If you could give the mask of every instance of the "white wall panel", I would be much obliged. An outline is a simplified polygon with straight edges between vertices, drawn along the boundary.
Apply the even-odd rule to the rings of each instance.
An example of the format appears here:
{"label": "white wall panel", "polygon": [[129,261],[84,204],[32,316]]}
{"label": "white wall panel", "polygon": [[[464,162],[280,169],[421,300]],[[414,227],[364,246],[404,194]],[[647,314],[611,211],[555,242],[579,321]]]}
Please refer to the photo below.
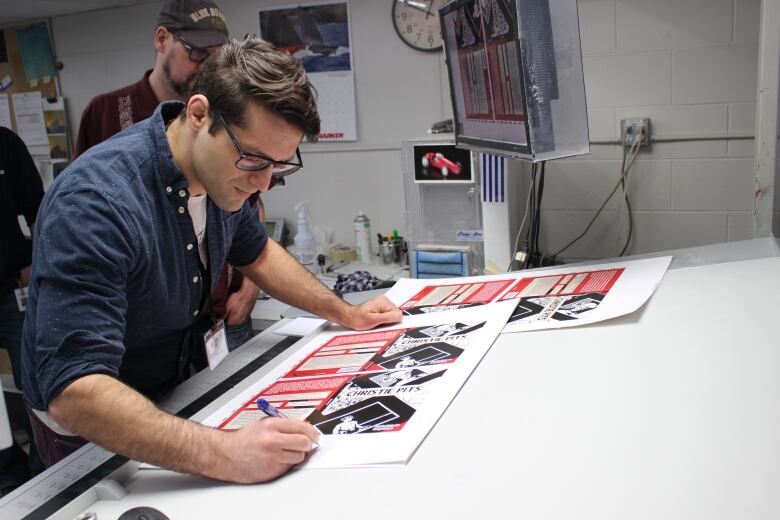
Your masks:
{"label": "white wall panel", "polygon": [[614,51],[616,47],[615,0],[579,0],[578,5],[581,28],[586,26],[588,30],[583,30],[581,36],[583,53],[601,53]]}
{"label": "white wall panel", "polygon": [[727,223],[727,241],[731,242],[736,241],[752,239],[753,237],[753,219],[752,212],[741,212],[737,213],[729,213]]}
{"label": "white wall panel", "polygon": [[639,105],[668,105],[671,101],[671,54],[667,52],[650,52],[644,53],[609,55],[586,55],[582,58],[586,83],[587,102],[590,107],[621,107]]}
{"label": "white wall panel", "polygon": [[675,104],[715,103],[721,102],[755,101],[757,78],[757,47],[753,46],[738,47],[729,47],[675,51],[673,57],[673,100]]}
{"label": "white wall panel", "polygon": [[728,214],[720,212],[636,212],[634,216],[634,236],[629,253],[634,254],[691,247],[725,242],[727,237],[726,227]]}
{"label": "white wall panel", "polygon": [[732,22],[733,0],[691,0],[677,1],[617,0],[616,10],[617,46],[618,51],[638,51],[699,48],[730,44],[732,40]]}
{"label": "white wall panel", "polygon": [[672,189],[672,205],[674,210],[701,210],[716,211],[721,210],[752,211],[754,202],[752,190],[754,185],[751,159],[720,159],[718,160],[692,160],[676,161],[673,166]]}
{"label": "white wall panel", "polygon": [[757,45],[759,42],[759,22],[760,16],[761,0],[734,0],[735,8],[734,35],[734,43],[737,45]]}

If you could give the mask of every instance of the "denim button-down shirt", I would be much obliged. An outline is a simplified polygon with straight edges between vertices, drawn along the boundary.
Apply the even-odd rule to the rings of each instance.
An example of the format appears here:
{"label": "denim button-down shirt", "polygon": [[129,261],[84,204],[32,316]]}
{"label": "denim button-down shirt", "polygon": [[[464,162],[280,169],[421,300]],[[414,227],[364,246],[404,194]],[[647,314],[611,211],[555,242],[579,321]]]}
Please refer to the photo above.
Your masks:
{"label": "denim button-down shirt", "polygon": [[[173,387],[178,380],[189,349],[183,347],[183,339],[199,311],[204,290],[197,241],[188,209],[188,183],[182,171],[175,165],[166,135],[166,123],[178,115],[184,104],[177,102],[162,103],[152,116],[84,153],[58,177],[47,192],[40,209],[35,230],[33,269],[23,339],[23,389],[26,402],[35,409],[46,410],[50,402],[71,382],[85,375],[99,373],[116,377],[154,400]],[[250,264],[263,252],[268,236],[248,202],[238,212],[223,211],[209,200],[206,232],[210,273],[218,273],[226,260],[237,267]]]}

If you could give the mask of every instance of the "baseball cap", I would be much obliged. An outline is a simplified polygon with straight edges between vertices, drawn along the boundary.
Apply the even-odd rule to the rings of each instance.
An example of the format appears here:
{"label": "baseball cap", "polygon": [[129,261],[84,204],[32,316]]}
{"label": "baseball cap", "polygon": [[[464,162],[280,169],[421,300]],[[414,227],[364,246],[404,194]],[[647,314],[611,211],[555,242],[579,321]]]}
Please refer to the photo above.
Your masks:
{"label": "baseball cap", "polygon": [[157,25],[162,26],[172,32],[177,32],[188,42],[195,47],[206,48],[224,44],[228,38],[228,30],[225,17],[219,8],[213,2],[206,0],[165,0],[160,11]]}

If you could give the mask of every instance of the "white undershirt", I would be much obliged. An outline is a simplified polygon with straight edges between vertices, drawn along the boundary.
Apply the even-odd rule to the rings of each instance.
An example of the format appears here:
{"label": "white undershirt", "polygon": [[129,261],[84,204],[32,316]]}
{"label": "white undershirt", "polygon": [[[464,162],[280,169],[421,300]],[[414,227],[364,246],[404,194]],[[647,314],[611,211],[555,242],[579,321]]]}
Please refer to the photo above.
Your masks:
{"label": "white undershirt", "polygon": [[206,231],[207,205],[207,197],[205,194],[200,196],[191,196],[188,201],[188,208],[197,240],[199,255],[204,266],[208,265],[208,252],[204,246],[204,242]]}

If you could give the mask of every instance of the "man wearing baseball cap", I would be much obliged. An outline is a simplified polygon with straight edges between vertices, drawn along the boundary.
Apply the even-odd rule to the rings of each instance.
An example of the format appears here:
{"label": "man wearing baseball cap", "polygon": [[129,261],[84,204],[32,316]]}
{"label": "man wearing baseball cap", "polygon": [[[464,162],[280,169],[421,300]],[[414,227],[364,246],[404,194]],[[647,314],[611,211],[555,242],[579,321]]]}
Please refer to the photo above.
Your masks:
{"label": "man wearing baseball cap", "polygon": [[208,0],[165,0],[160,11],[154,37],[156,56],[154,68],[146,72],[139,82],[114,91],[99,95],[92,99],[82,114],[76,146],[76,156],[80,155],[89,148],[105,140],[135,123],[151,116],[160,102],[168,100],[184,100],[203,61],[228,40],[228,30],[224,15],[214,3]]}

